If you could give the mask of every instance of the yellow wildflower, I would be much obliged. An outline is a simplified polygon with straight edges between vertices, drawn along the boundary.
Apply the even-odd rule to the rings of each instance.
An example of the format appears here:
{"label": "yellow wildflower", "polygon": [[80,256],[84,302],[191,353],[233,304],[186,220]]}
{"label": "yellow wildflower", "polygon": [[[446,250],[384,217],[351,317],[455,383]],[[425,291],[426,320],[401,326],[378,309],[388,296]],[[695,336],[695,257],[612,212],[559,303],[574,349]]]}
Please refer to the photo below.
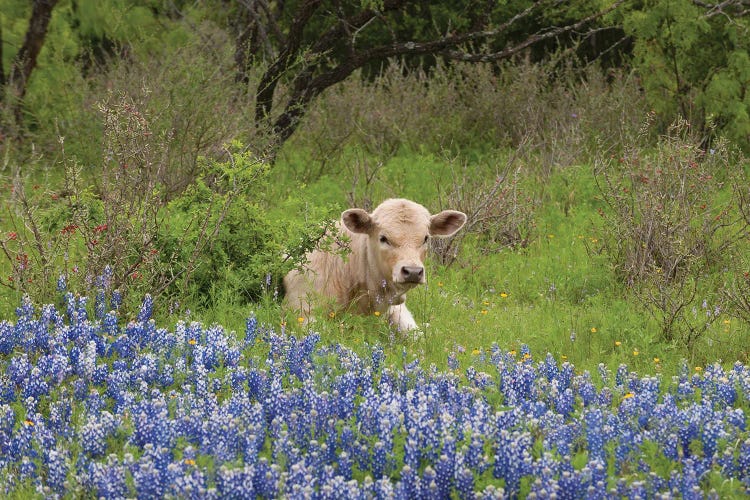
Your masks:
{"label": "yellow wildflower", "polygon": [[597,328],[595,327],[593,327],[590,329],[591,333],[595,333],[597,332]]}
{"label": "yellow wildflower", "polygon": [[191,338],[191,339],[188,340],[188,343],[191,345],[195,345],[197,343],[196,340]]}
{"label": "yellow wildflower", "polygon": [[634,397],[634,393],[630,392],[628,393],[626,393],[623,397],[623,399],[627,399],[632,398]]}
{"label": "yellow wildflower", "polygon": [[304,323],[305,319],[305,318],[300,316],[300,317],[297,318],[298,323]]}
{"label": "yellow wildflower", "polygon": [[187,465],[192,465],[192,466],[196,465],[196,464],[195,460],[191,459],[185,459],[184,462]]}
{"label": "yellow wildflower", "polygon": [[503,292],[499,294],[501,298],[506,298],[508,297],[508,293],[504,292]]}
{"label": "yellow wildflower", "polygon": [[621,341],[615,341],[615,346],[619,347],[622,344]]}

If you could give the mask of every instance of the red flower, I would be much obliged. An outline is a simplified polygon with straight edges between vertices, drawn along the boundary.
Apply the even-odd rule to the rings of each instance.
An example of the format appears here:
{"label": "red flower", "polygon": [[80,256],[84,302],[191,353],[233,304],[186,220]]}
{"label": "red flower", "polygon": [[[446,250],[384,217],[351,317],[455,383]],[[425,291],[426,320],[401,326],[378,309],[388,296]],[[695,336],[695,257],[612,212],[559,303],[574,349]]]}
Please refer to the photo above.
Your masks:
{"label": "red flower", "polygon": [[78,225],[74,224],[70,224],[61,229],[61,233],[64,234],[70,234],[70,235],[74,234],[77,229],[78,229]]}

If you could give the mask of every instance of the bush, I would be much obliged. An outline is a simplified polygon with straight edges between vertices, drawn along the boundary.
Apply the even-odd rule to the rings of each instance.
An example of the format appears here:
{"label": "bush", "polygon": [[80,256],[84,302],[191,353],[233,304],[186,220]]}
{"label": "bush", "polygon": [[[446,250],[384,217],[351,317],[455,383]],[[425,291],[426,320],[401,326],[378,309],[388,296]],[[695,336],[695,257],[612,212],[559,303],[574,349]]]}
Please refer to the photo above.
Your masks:
{"label": "bush", "polygon": [[525,144],[532,146],[541,172],[594,158],[596,151],[618,149],[623,140],[635,137],[642,117],[647,108],[636,83],[627,73],[604,73],[594,65],[579,71],[570,65],[515,63],[502,64],[466,64],[438,65],[429,72],[408,69],[393,61],[372,82],[355,76],[326,91],[305,116],[303,123],[281,153],[302,149],[312,153],[296,175],[307,183],[329,173],[351,146],[358,146],[377,161],[385,162],[401,148],[425,154],[460,154],[465,151],[475,153],[493,149],[515,149]]}
{"label": "bush", "polygon": [[494,175],[486,175],[494,169],[486,165],[469,165],[465,163],[456,168],[457,159],[448,160],[452,174],[447,185],[441,185],[440,181],[436,180],[439,197],[439,208],[460,210],[468,215],[465,227],[453,237],[444,239],[432,239],[431,248],[440,264],[449,265],[456,259],[463,240],[470,235],[476,236],[478,249],[485,254],[494,252],[503,247],[526,248],[534,238],[535,223],[534,218],[535,200],[524,192],[521,184],[524,174],[520,166],[515,166],[517,155],[513,154],[504,165],[495,167]]}
{"label": "bush", "polygon": [[[96,277],[106,274],[111,275],[111,287],[126,289],[140,284],[152,285],[155,277],[151,264],[156,251],[153,245],[159,221],[159,210],[163,203],[163,193],[160,189],[159,178],[165,166],[161,161],[165,145],[164,137],[152,132],[148,117],[140,112],[137,102],[122,94],[100,103],[99,109],[103,118],[103,137],[102,156],[93,186],[82,174],[82,167],[75,159],[67,157],[61,140],[62,165],[64,173],[56,188],[51,182],[42,187],[21,176],[21,166],[15,167],[12,196],[8,201],[9,222],[14,229],[0,244],[11,270],[8,285],[39,300],[53,298],[62,283],[75,284],[74,288],[87,292],[98,287]],[[146,274],[146,279],[140,281],[133,278]]]}
{"label": "bush", "polygon": [[702,150],[686,122],[678,121],[660,141],[653,152],[644,154],[635,148],[626,148],[623,157],[600,159],[596,165],[597,186],[609,210],[600,212],[603,217],[604,248],[622,282],[632,288],[651,314],[658,320],[665,340],[679,339],[690,347],[718,315],[721,307],[717,283],[711,282],[710,273],[725,262],[724,258],[747,234],[748,225],[739,212],[737,198],[728,181],[744,178],[741,162],[732,157],[725,145],[707,152]]}
{"label": "bush", "polygon": [[235,143],[226,153],[227,161],[201,159],[201,176],[186,191],[167,205],[157,240],[162,275],[170,276],[163,289],[178,297],[191,298],[204,305],[209,304],[221,295],[240,302],[260,299],[263,293],[272,291],[286,272],[303,262],[305,253],[324,243],[327,230],[332,227],[331,208],[302,206],[303,200],[292,198],[280,201],[276,209],[269,208],[265,198],[269,180],[269,167]]}

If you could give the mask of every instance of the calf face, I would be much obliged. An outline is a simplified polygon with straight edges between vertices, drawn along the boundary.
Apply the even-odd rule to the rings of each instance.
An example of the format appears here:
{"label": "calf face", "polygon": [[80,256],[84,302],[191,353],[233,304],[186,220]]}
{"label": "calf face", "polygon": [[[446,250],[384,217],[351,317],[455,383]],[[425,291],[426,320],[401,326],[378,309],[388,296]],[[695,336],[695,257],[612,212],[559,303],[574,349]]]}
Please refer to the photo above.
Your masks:
{"label": "calf face", "polygon": [[389,288],[404,292],[426,281],[425,271],[423,263],[430,237],[447,237],[456,233],[466,223],[466,214],[449,209],[432,216],[425,207],[406,199],[391,199],[382,203],[370,214],[361,209],[351,209],[342,213],[342,221],[351,232],[368,235],[367,250],[369,265],[374,265]]}

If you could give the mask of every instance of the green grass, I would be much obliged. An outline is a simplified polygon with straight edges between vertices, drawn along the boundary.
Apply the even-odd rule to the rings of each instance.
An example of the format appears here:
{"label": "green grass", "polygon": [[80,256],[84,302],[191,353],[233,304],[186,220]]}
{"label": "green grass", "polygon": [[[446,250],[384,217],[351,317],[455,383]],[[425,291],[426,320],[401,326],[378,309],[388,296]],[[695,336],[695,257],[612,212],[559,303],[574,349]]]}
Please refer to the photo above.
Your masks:
{"label": "green grass", "polygon": [[[229,330],[244,331],[245,320],[252,312],[269,327],[290,329],[302,335],[308,327],[320,333],[324,341],[341,343],[355,349],[366,344],[382,344],[392,364],[418,357],[425,363],[446,367],[448,353],[456,351],[464,361],[497,343],[502,349],[519,351],[522,345],[528,345],[534,357],[541,358],[548,353],[574,363],[578,370],[595,371],[601,362],[613,369],[623,362],[640,373],[675,374],[685,358],[691,367],[702,367],[717,360],[729,365],[737,360],[747,364],[750,326],[724,313],[690,350],[676,341],[669,343],[662,341],[658,323],[648,314],[633,292],[619,282],[604,249],[603,219],[598,212],[606,209],[596,186],[591,165],[542,169],[530,159],[516,161],[522,169],[521,190],[535,200],[534,236],[527,248],[486,248],[480,235],[469,235],[464,239],[458,259],[448,268],[427,261],[428,285],[410,292],[407,302],[424,334],[418,341],[391,331],[384,318],[364,317],[338,311],[332,319],[329,310],[318,311],[318,320],[309,326],[298,324],[296,313],[285,308],[271,290],[257,303],[243,303],[234,291],[223,292],[222,279],[233,278],[217,276],[213,297],[180,297],[179,315],[191,309],[190,320],[221,324]],[[491,184],[507,161],[508,153],[503,151],[477,156],[467,167],[459,160],[405,151],[385,162],[369,184],[355,183],[350,163],[364,156],[345,152],[329,170],[341,172],[312,179],[303,154],[287,154],[271,174],[271,194],[266,194],[264,213],[270,217],[297,217],[284,211],[292,198],[317,206],[346,208],[346,193],[354,190],[355,199],[370,198],[375,205],[389,196],[410,197],[436,212],[441,194],[467,174]],[[0,310],[10,318],[22,294],[7,289],[0,297]],[[51,171],[43,170],[26,180],[30,186],[43,178],[47,187],[55,185]],[[717,269],[712,281],[720,281],[728,270]],[[173,299],[162,298],[161,317]],[[4,258],[0,270],[7,275],[11,272]],[[378,162],[376,158],[366,158],[370,165]],[[175,321],[180,316],[160,319]]]}
{"label": "green grass", "polygon": [[[366,344],[383,344],[389,363],[399,364],[405,354],[408,361],[416,357],[445,369],[449,352],[457,352],[459,360],[467,361],[496,343],[503,349],[517,352],[526,343],[537,360],[549,353],[573,363],[578,370],[595,371],[601,362],[614,370],[621,362],[642,374],[675,374],[685,359],[692,368],[719,361],[729,365],[738,359],[746,364],[750,327],[739,320],[722,314],[691,351],[679,344],[662,342],[657,324],[628,289],[619,283],[602,248],[599,209],[603,207],[589,166],[561,168],[546,179],[528,178],[524,187],[540,200],[536,213],[536,237],[526,249],[504,249],[491,253],[482,252],[478,236],[465,238],[458,261],[446,268],[428,262],[428,285],[412,291],[406,301],[423,330],[423,338],[415,340],[390,330],[383,317],[365,317],[339,312],[331,319],[329,310],[318,311],[318,320],[310,325],[298,324],[296,314],[269,297],[260,304],[238,305],[228,299],[209,310],[195,311],[193,318],[209,323],[216,322],[238,331],[244,330],[244,319],[252,311],[264,322],[274,327],[284,327],[302,335],[308,328],[319,332],[325,342],[339,342],[356,350]],[[410,155],[395,158],[384,166],[380,177],[397,186],[407,186],[404,195],[431,206],[434,184],[424,188],[431,196],[418,197],[415,186],[420,172],[430,171],[432,176],[447,175],[446,166],[433,159]],[[380,185],[373,187],[374,202],[393,194]],[[313,196],[333,180],[328,178],[306,188]],[[331,189],[339,192],[344,181]]]}

